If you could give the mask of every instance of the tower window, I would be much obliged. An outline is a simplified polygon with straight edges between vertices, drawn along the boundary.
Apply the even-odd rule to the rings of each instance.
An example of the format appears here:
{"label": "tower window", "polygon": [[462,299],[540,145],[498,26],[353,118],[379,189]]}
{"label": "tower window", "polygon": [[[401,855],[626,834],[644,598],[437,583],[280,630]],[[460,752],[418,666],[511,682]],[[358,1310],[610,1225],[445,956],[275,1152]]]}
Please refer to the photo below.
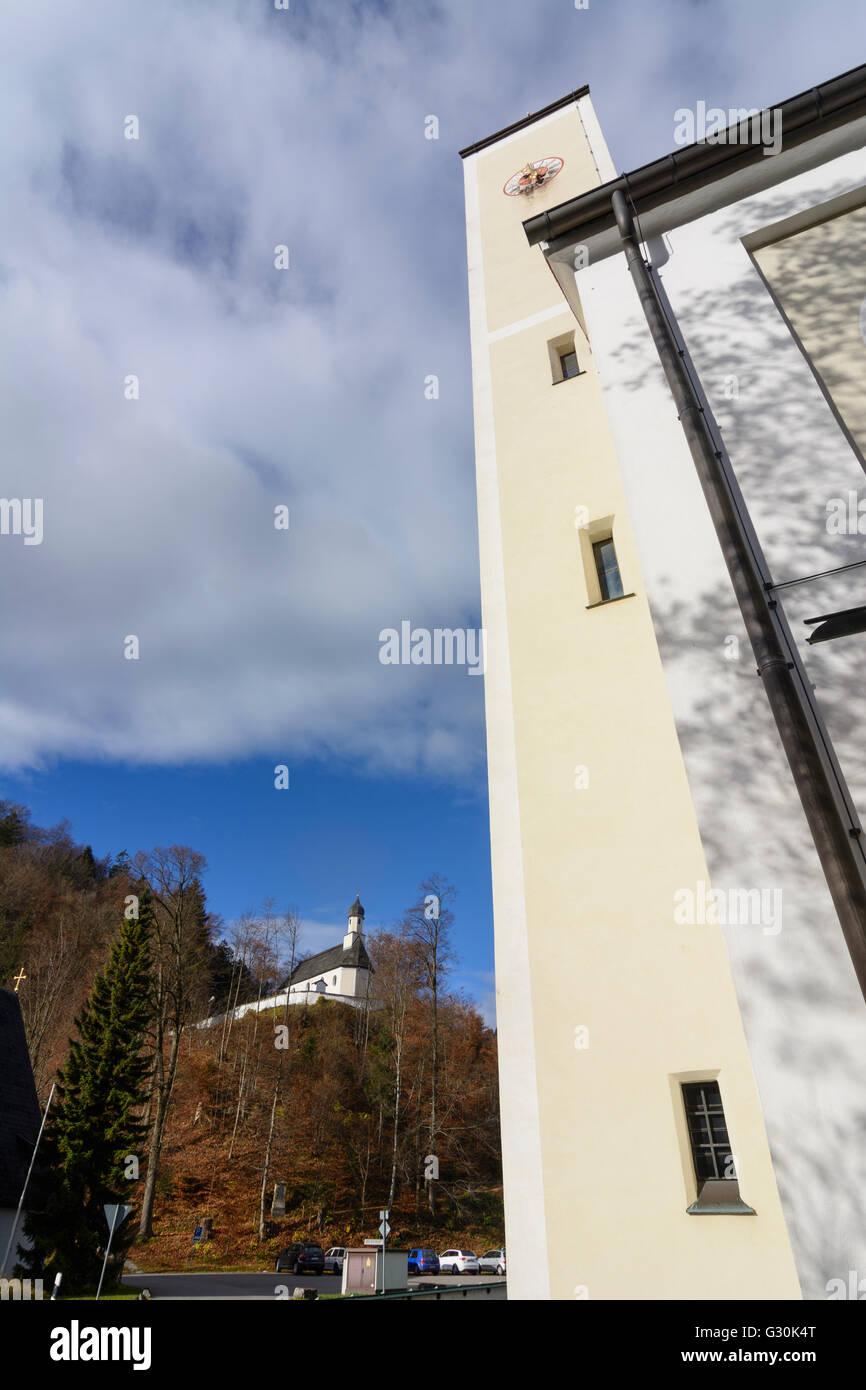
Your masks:
{"label": "tower window", "polygon": [[683,1084],[682,1089],[694,1165],[699,1184],[709,1180],[737,1180],[718,1082],[712,1081]]}
{"label": "tower window", "polygon": [[577,356],[574,351],[568,351],[560,354],[561,379],[565,380],[580,374]]}
{"label": "tower window", "polygon": [[578,361],[575,338],[575,332],[572,331],[548,341],[547,346],[549,358],[552,383],[556,384],[583,374]]}
{"label": "tower window", "polygon": [[624,596],[624,592],[613,539],[609,537],[594,543],[592,547],[602,601],[606,601]]}
{"label": "tower window", "polygon": [[696,1195],[687,1208],[688,1215],[754,1215],[756,1211],[742,1199],[719,1086],[715,1080],[683,1081],[678,1082],[683,1106],[678,1120],[684,1159],[689,1150],[694,1174]]}

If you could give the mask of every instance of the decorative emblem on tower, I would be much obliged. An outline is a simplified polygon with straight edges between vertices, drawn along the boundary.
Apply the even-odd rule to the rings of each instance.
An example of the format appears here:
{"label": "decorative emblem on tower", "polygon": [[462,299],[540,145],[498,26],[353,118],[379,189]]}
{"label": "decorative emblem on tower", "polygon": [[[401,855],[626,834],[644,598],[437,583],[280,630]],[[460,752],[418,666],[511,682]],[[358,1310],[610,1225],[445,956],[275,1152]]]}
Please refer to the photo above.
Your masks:
{"label": "decorative emblem on tower", "polygon": [[553,156],[540,159],[528,163],[505,183],[502,191],[509,196],[530,193],[542,185],[551,181],[562,169],[564,162],[562,158]]}

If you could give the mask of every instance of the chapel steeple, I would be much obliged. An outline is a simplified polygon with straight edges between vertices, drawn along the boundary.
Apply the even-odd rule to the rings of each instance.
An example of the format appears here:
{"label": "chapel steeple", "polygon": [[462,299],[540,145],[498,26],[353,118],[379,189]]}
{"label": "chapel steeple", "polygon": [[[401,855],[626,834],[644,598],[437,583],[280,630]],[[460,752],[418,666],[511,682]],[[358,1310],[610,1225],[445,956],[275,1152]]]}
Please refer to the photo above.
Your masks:
{"label": "chapel steeple", "polygon": [[358,893],[349,909],[348,920],[348,929],[343,942],[345,951],[349,949],[355,942],[363,937],[363,923],[365,912],[360,902]]}

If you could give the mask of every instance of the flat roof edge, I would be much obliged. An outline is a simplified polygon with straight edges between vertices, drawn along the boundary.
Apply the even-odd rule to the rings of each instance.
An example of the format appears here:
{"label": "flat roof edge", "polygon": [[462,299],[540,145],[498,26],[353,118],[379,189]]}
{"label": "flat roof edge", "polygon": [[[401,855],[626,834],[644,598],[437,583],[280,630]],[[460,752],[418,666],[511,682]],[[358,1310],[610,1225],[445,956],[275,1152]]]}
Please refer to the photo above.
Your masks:
{"label": "flat roof edge", "polygon": [[459,155],[462,159],[495,143],[509,135],[527,127],[536,121],[574,102],[581,97],[588,95],[590,90],[588,85],[584,85],[564,97],[487,137],[459,150]]}

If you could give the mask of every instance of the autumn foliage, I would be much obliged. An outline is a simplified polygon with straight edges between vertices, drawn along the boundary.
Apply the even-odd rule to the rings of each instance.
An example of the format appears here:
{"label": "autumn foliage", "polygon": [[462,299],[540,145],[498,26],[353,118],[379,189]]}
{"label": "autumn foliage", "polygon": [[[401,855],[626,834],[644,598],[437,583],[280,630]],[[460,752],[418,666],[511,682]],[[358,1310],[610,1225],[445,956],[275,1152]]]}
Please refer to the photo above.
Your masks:
{"label": "autumn foliage", "polygon": [[[98,862],[88,849],[74,844],[64,826],[47,832],[31,826],[25,808],[0,804],[0,983],[9,988],[22,965],[26,973],[20,996],[41,1098],[68,1054],[74,1019],[108,956],[130,899],[145,883],[154,890],[158,917],[150,979],[149,1098],[139,1117],[149,1139],[142,1145],[140,1176],[125,1199],[135,1205],[143,1233],[130,1255],[141,1268],[271,1267],[274,1254],[293,1238],[317,1238],[324,1244],[349,1244],[374,1235],[380,1207],[392,1208],[392,1243],[498,1245],[503,1239],[496,1040],[472,1003],[449,990],[449,972],[457,954],[459,925],[452,910],[454,891],[438,876],[421,885],[419,898],[393,930],[366,937],[374,968],[371,996],[360,1008],[331,1000],[234,1016],[236,1004],[268,997],[297,957],[297,915],[275,916],[270,903],[225,934],[204,900],[204,859],[182,846]],[[433,934],[422,909],[432,885],[443,897],[443,914]],[[210,1222],[211,1240],[193,1247],[192,1228]],[[272,1214],[275,1184],[285,1187],[285,1215]]]}

